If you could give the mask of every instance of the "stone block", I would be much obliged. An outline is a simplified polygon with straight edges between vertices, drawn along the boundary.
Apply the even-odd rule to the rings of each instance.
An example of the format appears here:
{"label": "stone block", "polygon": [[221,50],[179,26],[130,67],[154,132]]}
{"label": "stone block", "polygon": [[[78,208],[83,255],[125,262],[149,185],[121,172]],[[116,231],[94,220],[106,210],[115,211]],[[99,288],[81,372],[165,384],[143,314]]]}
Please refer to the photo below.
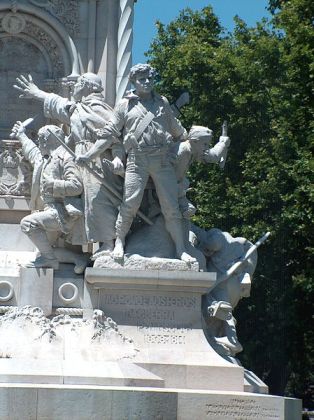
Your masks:
{"label": "stone block", "polygon": [[52,304],[53,308],[63,307],[74,308],[81,308],[83,303],[84,289],[84,282],[83,275],[77,275],[73,273],[73,265],[69,265],[70,268],[60,271],[59,270],[54,272],[53,289],[53,293]]}
{"label": "stone block", "polygon": [[32,387],[33,388],[27,388],[27,386],[20,387],[13,384],[8,384],[4,385],[0,384],[0,416],[1,420],[32,420],[36,419],[37,411],[37,389]]}
{"label": "stone block", "polygon": [[[198,392],[192,391],[190,392],[179,392],[178,399],[178,409],[177,418],[181,420],[190,420],[195,418],[197,412],[197,420],[234,420],[243,419],[248,420],[252,419],[283,420],[301,420],[301,400],[265,395],[247,393],[223,392]],[[288,415],[286,406],[290,404],[291,411]]]}
{"label": "stone block", "polygon": [[243,368],[226,361],[213,350],[207,341],[203,332],[201,309],[201,296],[209,290],[215,280],[215,274],[210,273],[151,271],[137,271],[111,270],[88,268],[85,274],[86,284],[84,294],[84,316],[91,315],[93,309],[97,308],[103,310],[106,316],[110,316],[118,324],[121,331],[124,335],[133,339],[135,346],[139,351],[133,361],[164,380],[165,386],[177,388],[220,389],[238,391],[243,391],[244,381]]}
{"label": "stone block", "polygon": [[52,314],[52,306],[53,284],[53,269],[31,268],[21,268],[20,287],[20,293],[18,301],[18,306],[23,306],[28,305],[37,306],[41,308],[46,316]]}
{"label": "stone block", "polygon": [[0,306],[16,306],[18,301],[19,293],[20,282],[19,275],[19,269],[12,267],[10,268],[6,267],[2,267],[0,277]]}
{"label": "stone block", "polygon": [[131,419],[160,420],[237,420],[241,419],[250,420],[301,420],[301,400],[273,396],[231,392],[224,392],[202,391],[197,390],[183,391],[179,389],[144,389],[133,387],[116,387],[53,385],[38,385],[0,384],[0,406],[1,420],[34,420],[67,420],[71,418],[78,420],[127,420]]}
{"label": "stone block", "polygon": [[33,252],[37,250],[28,237],[22,232],[19,224],[8,224],[0,223],[0,238],[6,238],[0,241],[0,251],[15,251],[13,252],[26,251]]}
{"label": "stone block", "polygon": [[[0,383],[15,383],[46,384],[50,383],[55,384],[63,384],[63,367],[61,361],[55,360],[25,359],[20,359],[16,358],[14,359],[0,359],[1,372],[0,379]],[[1,412],[0,417],[1,419]]]}

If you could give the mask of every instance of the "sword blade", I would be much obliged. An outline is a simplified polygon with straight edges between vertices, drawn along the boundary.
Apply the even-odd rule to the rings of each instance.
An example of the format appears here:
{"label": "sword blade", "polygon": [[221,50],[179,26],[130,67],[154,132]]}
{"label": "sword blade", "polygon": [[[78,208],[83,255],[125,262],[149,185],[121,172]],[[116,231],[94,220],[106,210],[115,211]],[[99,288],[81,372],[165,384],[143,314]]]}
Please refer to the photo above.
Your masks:
{"label": "sword blade", "polygon": [[38,114],[37,114],[33,117],[31,117],[27,119],[23,122],[22,123],[23,127],[25,128],[31,124],[38,116]]}

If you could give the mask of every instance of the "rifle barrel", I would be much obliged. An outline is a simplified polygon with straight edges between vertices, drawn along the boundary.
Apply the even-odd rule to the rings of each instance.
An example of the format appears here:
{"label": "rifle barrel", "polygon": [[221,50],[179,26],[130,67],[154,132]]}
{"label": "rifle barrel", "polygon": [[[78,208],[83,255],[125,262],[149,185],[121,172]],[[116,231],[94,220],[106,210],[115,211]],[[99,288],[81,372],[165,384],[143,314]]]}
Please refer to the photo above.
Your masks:
{"label": "rifle barrel", "polygon": [[251,255],[262,243],[266,241],[266,239],[270,236],[271,232],[268,232],[262,236],[254,245],[252,245],[241,259],[233,264],[227,271],[218,278],[215,284],[212,288],[216,287],[217,285],[231,277],[234,273]]}

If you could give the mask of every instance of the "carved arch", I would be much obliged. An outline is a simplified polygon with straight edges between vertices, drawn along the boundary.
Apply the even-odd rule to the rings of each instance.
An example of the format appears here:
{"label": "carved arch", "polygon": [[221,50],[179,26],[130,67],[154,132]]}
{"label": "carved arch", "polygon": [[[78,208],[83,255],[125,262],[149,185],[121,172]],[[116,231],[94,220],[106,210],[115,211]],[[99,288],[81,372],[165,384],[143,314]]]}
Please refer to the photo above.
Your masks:
{"label": "carved arch", "polygon": [[[47,65],[48,71],[48,76],[50,79],[52,78],[54,73],[53,70],[53,64],[51,59],[48,53],[42,44],[39,42],[34,38],[24,33],[20,33],[13,36],[16,38],[24,40],[29,43],[34,45],[41,53],[44,58]],[[5,33],[0,33],[0,40],[3,39],[8,38],[12,35]]]}
{"label": "carved arch", "polygon": [[[58,45],[64,61],[64,65],[66,73],[69,77],[77,77],[81,72],[78,53],[73,40],[62,24],[55,18],[43,10],[29,4],[18,4],[18,9],[16,13],[22,13],[26,19],[39,27],[47,33]],[[1,16],[4,12],[11,13],[12,1],[3,0],[0,4],[0,12]]]}

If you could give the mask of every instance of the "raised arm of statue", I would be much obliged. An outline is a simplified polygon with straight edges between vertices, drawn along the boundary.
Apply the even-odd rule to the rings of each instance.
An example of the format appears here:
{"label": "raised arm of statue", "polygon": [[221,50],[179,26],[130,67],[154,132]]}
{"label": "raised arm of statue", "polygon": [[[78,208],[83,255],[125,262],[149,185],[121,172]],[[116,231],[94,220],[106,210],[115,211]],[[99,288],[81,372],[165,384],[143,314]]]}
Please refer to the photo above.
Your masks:
{"label": "raised arm of statue", "polygon": [[204,161],[207,163],[219,163],[222,157],[226,158],[227,152],[227,150],[229,146],[231,141],[229,137],[225,136],[220,136],[219,141],[215,146],[205,151],[204,156]]}
{"label": "raised arm of statue", "polygon": [[187,133],[185,129],[182,125],[181,123],[175,116],[168,101],[165,97],[162,97],[164,103],[165,111],[165,112],[167,116],[169,127],[169,131],[170,133],[176,141],[182,141],[186,140],[187,136]]}
{"label": "raised arm of statue", "polygon": [[25,128],[22,123],[23,122],[17,121],[13,127],[12,130],[12,137],[14,137],[20,141],[22,145],[22,150],[25,157],[32,165],[33,166],[37,163],[42,160],[42,156],[40,151],[39,149],[34,142],[30,139],[29,139],[25,133]]}

